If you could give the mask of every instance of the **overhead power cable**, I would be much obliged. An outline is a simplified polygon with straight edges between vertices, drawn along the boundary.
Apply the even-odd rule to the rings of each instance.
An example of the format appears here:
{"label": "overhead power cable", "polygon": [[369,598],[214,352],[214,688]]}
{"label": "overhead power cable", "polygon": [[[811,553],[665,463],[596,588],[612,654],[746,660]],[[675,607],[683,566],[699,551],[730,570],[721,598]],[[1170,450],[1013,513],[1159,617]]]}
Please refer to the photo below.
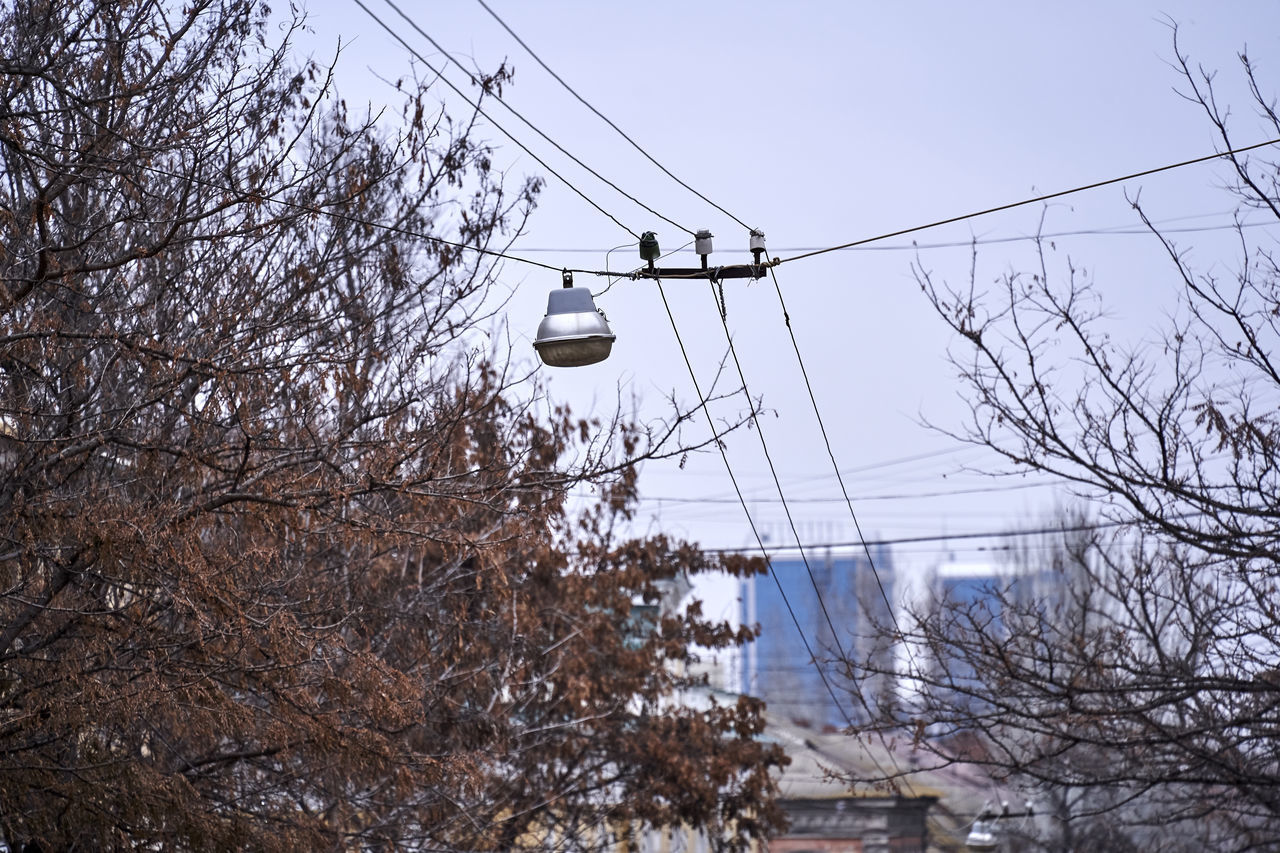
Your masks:
{"label": "overhead power cable", "polygon": [[[744,393],[748,399],[751,424],[759,439],[764,457],[773,480],[785,516],[798,544],[800,538],[761,425],[755,411],[755,406],[750,404],[751,398],[748,385],[727,322],[727,316],[712,284],[710,291],[721,319],[730,353]],[[801,558],[818,601],[819,607],[836,643],[842,658],[847,658],[841,639],[839,631],[835,628],[821,591],[814,576],[803,547],[799,546]]]}
{"label": "overhead power cable", "polygon": [[[1052,194],[886,234],[779,260],[779,264],[819,254],[851,248],[997,211],[1011,208],[1119,182],[1132,178],[1232,155],[1278,143],[1280,138],[1122,177]],[[460,243],[402,227],[356,217],[321,207],[291,201],[280,197],[282,190],[272,191],[262,190],[258,194],[261,198],[291,208],[339,219],[364,226],[415,237],[439,244],[557,272],[563,268],[531,259],[474,245]],[[150,165],[139,165],[144,170],[181,180],[190,180],[201,185],[229,192],[234,191],[225,185]],[[569,268],[571,272],[604,277],[633,276],[634,270],[618,271]]]}
{"label": "overhead power cable", "polygon": [[632,236],[638,240],[639,236],[560,174],[514,136],[488,114],[480,105],[444,76],[443,72],[437,69],[418,51],[397,33],[361,0],[354,0],[364,11],[390,35],[474,109],[497,129],[566,186],[594,208]]}
{"label": "overhead power cable", "polygon": [[[284,190],[262,190],[257,191],[258,198],[286,207],[420,239],[462,250],[520,263],[560,273],[564,267],[548,264],[528,258],[475,245],[461,243],[411,229],[346,214],[324,207],[296,202],[280,197]],[[839,251],[989,213],[1092,188],[1124,181],[1135,176],[1127,176],[1045,196],[890,233],[779,260],[779,264],[828,252]],[[143,170],[180,180],[185,180],[229,193],[239,192],[226,185],[189,174],[184,174],[152,165],[132,164]],[[1140,176],[1235,154],[1280,142],[1278,139],[1150,170],[1136,174]],[[602,277],[626,277],[634,275],[635,270],[596,270],[580,268],[568,268],[571,272]],[[1241,223],[1247,227],[1270,223]],[[994,242],[1008,242],[1018,238],[1005,238]],[[126,165],[125,160],[115,160],[121,165]],[[594,251],[595,250],[565,250],[555,251]],[[1069,231],[1059,236],[1072,236]]]}
{"label": "overhead power cable", "polygon": [[[773,567],[760,532],[756,526],[741,492],[724,444],[721,440],[701,389],[686,348],[660,279],[656,284],[696,394],[727,473],[736,491],[748,525],[757,544],[757,548],[743,550],[758,550],[765,560],[768,573],[773,579],[783,603],[799,636],[812,664],[834,705],[852,729],[855,725],[851,716],[840,701],[799,620],[782,584]],[[888,779],[888,774],[871,755],[877,770]]]}
{"label": "overhead power cable", "polygon": [[[1279,143],[1279,138],[1143,171],[1005,205],[855,241],[777,260],[779,264],[836,251],[865,246],[874,242],[1025,205],[1124,181],[1130,179],[1237,154]],[[442,245],[557,272],[566,268],[543,263],[532,259],[469,244],[461,243],[399,226],[353,216],[319,206],[295,202],[281,197],[282,190],[259,190],[256,195],[260,198],[293,209],[300,210],[394,233],[402,234]],[[137,168],[180,180],[188,180],[198,184],[231,193],[240,192],[225,185],[192,175],[180,173],[157,166],[134,164]],[[571,272],[602,277],[633,276],[636,270],[621,271],[568,268]],[[638,240],[636,235],[566,181],[564,183]],[[359,0],[354,0],[386,30],[386,25]],[[453,84],[441,75],[445,82],[457,91]],[[1005,242],[1023,238],[1005,238]],[[1256,223],[1242,223],[1243,226],[1252,226]],[[427,64],[435,74],[440,73]],[[116,160],[123,166],[126,161]],[[1071,236],[1068,231],[1061,236]]]}
{"label": "overhead power cable", "polygon": [[[1084,236],[1151,236],[1151,228],[1135,228],[1120,226],[1111,228],[1070,230],[1031,235],[1016,235],[1000,237],[976,237],[966,240],[925,243],[914,242],[885,245],[858,245],[841,247],[832,251],[915,251],[973,247],[977,246],[1039,241]],[[1270,226],[1274,226],[1274,220],[1213,225],[1159,228],[1161,234],[1201,233]],[[601,250],[593,248],[522,247],[521,251],[527,253],[558,253],[563,254],[586,253],[600,254]],[[823,248],[816,246],[798,246],[772,249],[779,252],[816,252]]]}
{"label": "overhead power cable", "polygon": [[545,71],[549,74],[583,105],[603,121],[648,160],[682,187],[730,218],[744,228],[751,229],[746,223],[698,191],[674,174],[584,98],[542,60],[484,0],[477,0],[480,4]]}
{"label": "overhead power cable", "polygon": [[[944,534],[932,534],[924,536],[820,543],[809,543],[808,548],[836,549],[841,548],[943,542],[951,540],[968,540],[984,538],[1003,539],[1076,532],[1091,532],[1118,528],[1136,524],[1138,519],[1101,522],[1072,525],[997,531]],[[738,553],[753,553],[759,549],[752,546],[740,546],[720,548],[703,548],[708,553],[715,554]],[[796,550],[798,546],[780,545],[767,549],[772,552],[787,550]],[[1180,519],[1192,517],[1191,513],[1174,514],[1170,519]]]}
{"label": "overhead power cable", "polygon": [[[697,233],[667,217],[630,194],[589,166],[566,149],[530,121],[495,92],[488,94],[528,127],[576,164],[629,200],[671,225],[692,235]],[[383,0],[402,18],[450,62],[469,77],[473,75],[392,0]]]}
{"label": "overhead power cable", "polygon": [[1038,203],[1089,190],[1220,158],[1227,157],[1280,143],[1280,137],[1261,142],[1129,174],[1010,203],[874,236],[775,260],[775,265],[851,248],[933,228],[1031,204]]}
{"label": "overhead power cable", "polygon": [[[748,386],[727,321],[727,314],[717,292],[715,282],[709,282],[709,291],[719,314],[731,357],[744,393],[747,397],[751,422],[759,438],[763,454],[770,472],[789,526],[796,541],[800,556],[821,612],[830,632],[841,661],[847,664],[852,673],[851,659],[843,644],[840,634],[834,624],[821,589],[817,582],[805,550],[800,544],[800,538],[794,518],[787,503],[784,490],[765,437],[764,431],[751,400]],[[851,691],[858,699],[870,719],[876,715],[861,690],[856,688]],[[895,775],[903,779],[909,791],[911,787],[888,745],[884,744],[895,770]],[[892,607],[872,563],[872,569],[891,618],[896,622]],[[851,718],[841,709],[851,729],[856,727]],[[817,659],[813,657],[813,663],[821,675],[823,671]],[[774,577],[781,592],[782,586],[775,573]],[[884,732],[878,732],[883,744]],[[877,769],[883,774],[884,770],[877,764]],[[745,501],[742,508],[747,512]]]}
{"label": "overhead power cable", "polygon": [[[908,465],[912,463],[944,456],[982,452],[981,448],[971,445],[962,444],[953,447],[919,453],[843,469],[842,473],[847,475],[860,474]],[[798,476],[792,481],[794,485],[825,480],[830,475],[823,473]],[[910,473],[899,473],[892,475],[895,483],[903,483],[905,477],[918,476]],[[931,472],[927,477],[931,483],[934,477]]]}
{"label": "overhead power cable", "polygon": [[[1048,482],[1034,482],[1000,486],[978,487],[926,492],[867,495],[857,497],[860,502],[879,501],[917,500],[926,498],[947,497],[976,494],[998,493],[1038,488],[1049,488],[1055,484]],[[736,498],[711,495],[703,497],[653,496],[642,496],[645,501],[673,504],[717,504],[736,503]],[[832,497],[788,498],[788,502],[794,504],[807,504],[844,503],[849,500],[848,496]],[[778,503],[778,498],[757,498],[753,497],[748,499],[753,503]]]}
{"label": "overhead power cable", "polygon": [[[770,267],[770,276],[777,294],[784,321],[824,444],[857,536],[862,543],[865,556],[897,637],[906,651],[910,669],[919,672],[910,644],[906,641],[872,554],[867,544],[834,453],[798,343],[778,280],[776,270]],[[792,517],[784,505],[789,523]],[[851,671],[853,665],[850,660],[849,664]],[[796,535],[797,544],[800,538]],[[801,551],[802,560],[805,554]],[[793,535],[795,530],[792,523]]]}
{"label": "overhead power cable", "polygon": [[[1216,153],[1092,183],[956,216],[820,249],[812,250],[785,258],[775,258],[771,267],[828,253],[866,246],[883,240],[918,232],[998,212],[1045,201],[1162,172],[1176,169],[1242,153],[1280,143],[1280,137],[1269,140]],[[614,275],[627,274],[607,271],[584,271],[583,274]],[[1005,238],[1002,242],[1011,242],[1014,238]],[[967,242],[957,245],[971,245]],[[1038,239],[1033,236],[1025,239]]]}

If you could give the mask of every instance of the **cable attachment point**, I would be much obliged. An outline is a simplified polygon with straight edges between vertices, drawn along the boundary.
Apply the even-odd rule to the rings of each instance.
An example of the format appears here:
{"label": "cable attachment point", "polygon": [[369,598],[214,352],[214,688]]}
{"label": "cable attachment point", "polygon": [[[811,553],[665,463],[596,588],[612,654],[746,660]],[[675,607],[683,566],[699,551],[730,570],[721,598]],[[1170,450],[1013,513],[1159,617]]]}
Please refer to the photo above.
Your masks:
{"label": "cable attachment point", "polygon": [[562,281],[563,287],[568,288],[573,287],[573,273],[567,269],[562,270]]}
{"label": "cable attachment point", "polygon": [[705,271],[708,267],[707,257],[713,251],[712,244],[712,233],[706,229],[701,229],[695,235],[695,252],[701,257],[701,268]]}
{"label": "cable attachment point", "polygon": [[661,253],[658,241],[655,232],[651,231],[646,231],[641,236],[639,244],[640,258],[646,262],[650,272],[655,271],[654,262],[659,259]]}
{"label": "cable attachment point", "polygon": [[755,265],[761,264],[761,256],[766,251],[765,235],[763,231],[757,228],[754,228],[749,231],[750,242],[749,247],[753,255]]}

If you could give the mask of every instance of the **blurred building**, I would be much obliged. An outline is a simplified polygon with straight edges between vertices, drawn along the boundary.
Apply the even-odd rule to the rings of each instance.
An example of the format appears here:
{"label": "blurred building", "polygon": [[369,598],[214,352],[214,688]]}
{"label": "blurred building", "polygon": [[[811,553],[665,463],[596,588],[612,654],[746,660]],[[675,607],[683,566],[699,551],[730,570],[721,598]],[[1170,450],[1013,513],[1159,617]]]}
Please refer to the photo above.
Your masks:
{"label": "blurred building", "polygon": [[[1071,574],[1025,561],[1020,563],[947,560],[919,570],[899,585],[896,618],[906,635],[913,635],[913,625],[928,624],[933,635],[947,638],[962,647],[973,641],[968,638],[978,631],[991,640],[1018,629],[1007,624],[1011,616],[1005,608],[1014,608],[1022,612],[1022,619],[1032,610],[1050,614],[1065,601],[1071,581]],[[929,645],[909,642],[894,649],[898,671],[897,694],[909,703],[920,689],[920,682],[913,678],[913,673],[927,673],[933,681],[944,673],[951,682],[963,687],[979,682],[969,662],[957,656],[944,660],[938,657],[945,644],[933,643]]]}
{"label": "blurred building", "polygon": [[841,729],[866,716],[865,702],[870,708],[893,687],[883,680],[853,685],[843,676],[839,660],[846,656],[861,660],[877,656],[891,664],[893,651],[883,637],[883,628],[891,622],[894,575],[888,548],[873,548],[870,561],[865,552],[826,552],[808,554],[808,566],[799,556],[773,558],[770,574],[744,580],[741,593],[742,625],[759,625],[761,635],[743,651],[740,691],[764,699],[771,712],[802,725],[817,729]]}
{"label": "blurred building", "polygon": [[925,605],[935,610],[942,607],[979,608],[989,611],[995,624],[1000,625],[1001,599],[1022,604],[1035,601],[1056,601],[1063,593],[1070,575],[1053,571],[1052,567],[1027,564],[953,561],[938,563],[928,575],[926,583],[909,598],[904,595],[904,606],[917,609]]}
{"label": "blurred building", "polygon": [[[913,744],[851,737],[841,733],[816,732],[769,713],[762,739],[782,745],[791,761],[778,775],[779,802],[789,818],[789,828],[768,842],[751,845],[752,853],[961,853],[971,821],[996,792],[992,780],[975,767],[960,765],[929,769],[920,766]],[[657,829],[637,826],[605,827],[615,853],[710,853],[717,848],[713,840],[690,827]],[[892,782],[852,784],[851,780],[865,780],[883,776],[887,769],[907,774]]]}

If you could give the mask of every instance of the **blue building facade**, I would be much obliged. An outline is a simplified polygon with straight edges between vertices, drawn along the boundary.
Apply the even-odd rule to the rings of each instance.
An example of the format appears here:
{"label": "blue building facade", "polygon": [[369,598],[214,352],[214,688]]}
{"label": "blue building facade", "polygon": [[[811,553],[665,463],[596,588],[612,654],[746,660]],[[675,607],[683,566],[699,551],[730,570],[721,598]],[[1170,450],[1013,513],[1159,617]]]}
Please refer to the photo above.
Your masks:
{"label": "blue building facade", "polygon": [[[932,618],[951,626],[957,634],[956,641],[967,642],[966,635],[976,631],[992,639],[999,639],[1011,631],[1028,630],[1025,619],[1029,613],[1040,612],[1044,619],[1053,620],[1054,610],[1064,604],[1070,585],[1069,573],[1056,572],[1050,567],[986,563],[951,562],[940,563],[934,570],[931,609]],[[953,660],[931,662],[944,669],[950,679],[962,688],[972,687],[980,681],[968,662]],[[1014,625],[1007,624],[1009,615],[1003,610],[1008,603],[1018,615]]]}
{"label": "blue building facade", "polygon": [[[808,552],[808,568],[799,556],[773,558],[771,573],[744,580],[742,591],[742,624],[760,626],[760,636],[744,650],[741,691],[765,700],[770,710],[795,722],[819,729],[840,729],[867,716],[864,702],[872,708],[892,685],[883,682],[850,684],[837,660],[845,656],[863,660],[870,655],[884,655],[887,662],[893,652],[876,628],[891,622],[890,602],[894,600],[894,573],[889,549],[872,548],[870,561],[865,553]],[[829,691],[816,667],[820,665],[834,691]]]}

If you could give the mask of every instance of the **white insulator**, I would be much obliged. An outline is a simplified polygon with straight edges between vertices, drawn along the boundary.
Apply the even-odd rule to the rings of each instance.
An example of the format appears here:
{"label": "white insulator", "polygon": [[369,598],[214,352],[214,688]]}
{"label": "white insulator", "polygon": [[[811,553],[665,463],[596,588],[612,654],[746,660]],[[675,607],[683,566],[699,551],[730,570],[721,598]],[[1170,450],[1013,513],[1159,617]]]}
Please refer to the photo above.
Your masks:
{"label": "white insulator", "polygon": [[712,253],[712,235],[710,231],[705,229],[697,232],[695,236],[695,252],[699,255],[705,256]]}

